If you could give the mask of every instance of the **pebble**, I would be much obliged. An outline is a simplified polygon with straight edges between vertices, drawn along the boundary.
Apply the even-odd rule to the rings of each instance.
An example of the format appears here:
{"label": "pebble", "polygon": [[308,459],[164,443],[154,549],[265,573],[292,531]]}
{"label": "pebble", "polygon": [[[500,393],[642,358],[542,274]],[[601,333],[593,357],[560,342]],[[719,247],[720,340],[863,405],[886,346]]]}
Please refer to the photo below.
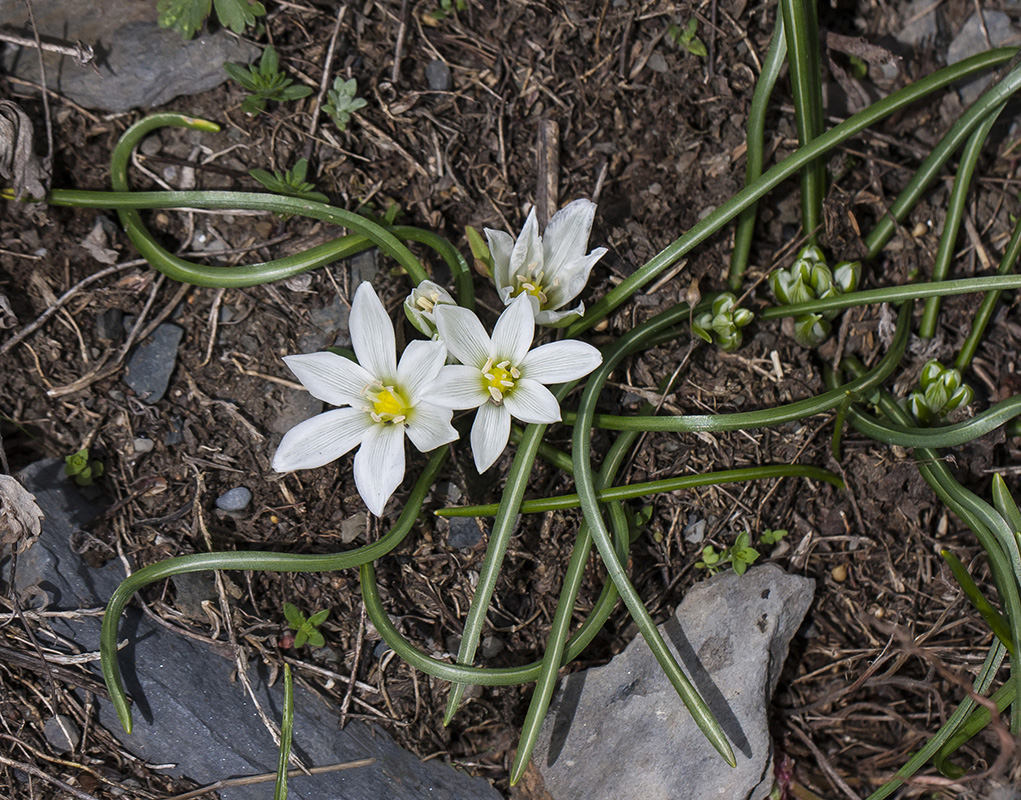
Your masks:
{"label": "pebble", "polygon": [[[981,20],[978,14],[972,14],[948,47],[946,58],[948,66],[989,49]],[[992,47],[1017,44],[1021,41],[1017,29],[1012,27],[1010,18],[1005,12],[985,9],[982,13]],[[986,74],[959,87],[958,91],[963,105],[969,105],[974,102],[992,81],[992,75]]]}
{"label": "pebble", "polygon": [[146,438],[140,437],[133,440],[133,448],[135,453],[140,454],[151,452],[154,448],[155,444],[153,440]]}
{"label": "pebble", "polygon": [[236,487],[227,491],[218,498],[215,503],[216,507],[221,510],[231,512],[236,512],[244,510],[250,503],[252,499],[252,493],[247,487]]}
{"label": "pebble", "polygon": [[425,69],[428,86],[431,90],[443,92],[450,90],[452,85],[452,78],[449,66],[442,60],[436,59],[429,62]]}
{"label": "pebble", "polygon": [[105,341],[112,341],[119,337],[122,327],[124,314],[122,310],[117,308],[109,308],[101,312],[97,313],[95,318],[96,324],[96,334],[99,339]]}
{"label": "pebble", "polygon": [[81,729],[72,718],[66,715],[60,714],[48,719],[44,725],[44,733],[47,740],[57,753],[66,753],[72,751],[77,747],[81,737]]}
{"label": "pebble", "polygon": [[453,548],[468,549],[475,547],[481,539],[481,532],[475,519],[470,517],[450,517],[449,525],[448,545]]}
{"label": "pebble", "polygon": [[350,544],[356,540],[366,532],[368,523],[368,516],[366,512],[358,512],[342,521],[340,534],[342,542],[346,544]]}
{"label": "pebble", "polygon": [[129,360],[124,380],[143,402],[154,404],[162,399],[168,387],[171,375],[175,367],[178,348],[183,335],[183,329],[170,323],[163,323],[148,337],[136,347]]}
{"label": "pebble", "polygon": [[373,657],[380,660],[384,655],[392,649],[385,641],[381,640],[376,645],[373,651]]}
{"label": "pebble", "polygon": [[700,519],[689,522],[686,526],[683,534],[685,541],[695,544],[702,542],[705,537],[705,531],[707,523],[706,519]]}
{"label": "pebble", "polygon": [[839,583],[846,581],[848,577],[848,567],[844,564],[840,564],[832,568],[830,575],[833,580]]}
{"label": "pebble", "polygon": [[480,645],[480,653],[483,658],[488,659],[492,658],[499,654],[505,647],[505,643],[498,637],[490,635],[483,638]]}

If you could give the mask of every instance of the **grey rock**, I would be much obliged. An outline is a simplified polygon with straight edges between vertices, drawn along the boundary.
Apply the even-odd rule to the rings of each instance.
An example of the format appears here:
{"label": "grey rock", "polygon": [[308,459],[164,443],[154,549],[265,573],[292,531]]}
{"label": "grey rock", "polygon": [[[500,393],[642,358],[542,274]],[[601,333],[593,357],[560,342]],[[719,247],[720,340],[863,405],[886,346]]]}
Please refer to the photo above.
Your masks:
{"label": "grey rock", "polygon": [[358,512],[353,515],[345,519],[341,523],[341,529],[340,534],[342,542],[346,544],[350,544],[366,533],[368,524],[368,516],[366,512]]}
{"label": "grey rock", "polygon": [[750,569],[743,577],[727,571],[691,588],[672,618],[658,628],[729,738],[738,762],[737,769],[729,769],[696,726],[641,636],[606,666],[570,675],[563,683],[544,722],[533,760],[554,800],[631,800],[678,800],[712,798],[735,800],[764,800],[773,784],[771,741],[766,714],[792,638],[811,603],[814,590],[813,580],[787,574],[773,564]]}
{"label": "grey rock", "polygon": [[189,619],[208,622],[209,616],[206,612],[203,603],[217,600],[217,591],[214,573],[202,571],[176,575],[170,578],[175,590],[174,605]]}
{"label": "grey rock", "polygon": [[[1010,23],[1010,17],[1001,11],[985,10],[983,16],[989,37],[988,45],[979,15],[972,14],[948,47],[947,60],[948,65],[956,63],[976,54],[987,51],[990,43],[993,47],[1021,44],[1021,34]],[[990,84],[992,80],[992,75],[985,75],[957,87],[962,101],[966,106],[972,104]]]}
{"label": "grey rock", "polygon": [[178,416],[174,416],[169,419],[168,425],[170,429],[164,439],[164,444],[168,446],[180,444],[184,441],[184,422],[182,418]]}
{"label": "grey rock", "polygon": [[267,423],[267,427],[274,433],[283,434],[298,424],[322,412],[324,407],[323,402],[315,398],[307,392],[294,389],[285,391],[282,397],[282,401]]}
{"label": "grey rock", "polygon": [[168,387],[170,378],[175,366],[177,351],[184,332],[181,328],[170,323],[163,323],[156,328],[153,333],[137,346],[130,357],[124,381],[146,403],[155,404],[162,398]]}
{"label": "grey rock", "polygon": [[245,486],[233,488],[223,493],[215,502],[216,507],[222,511],[237,512],[244,510],[251,503],[252,497],[252,492]]}
{"label": "grey rock", "polygon": [[374,248],[354,255],[348,260],[351,278],[350,283],[352,289],[356,289],[362,282],[371,282],[376,278],[379,268],[378,262],[379,258],[378,250]]}
{"label": "grey rock", "polygon": [[479,648],[481,656],[485,659],[493,658],[505,649],[505,644],[502,639],[491,635],[483,638]]}
{"label": "grey rock", "polygon": [[933,40],[938,32],[937,7],[929,0],[912,0],[902,11],[901,16],[908,23],[894,36],[898,41],[906,45],[917,46]]}
{"label": "grey rock", "polygon": [[[130,642],[119,654],[126,684],[134,702],[134,732],[124,734],[109,701],[98,699],[98,720],[136,757],[157,763],[175,763],[171,776],[186,776],[202,784],[231,776],[275,771],[277,750],[240,683],[231,679],[234,664],[228,653],[219,654],[204,644],[170,633],[129,607],[120,626],[119,636]],[[321,700],[296,685],[294,752],[313,766],[373,757],[376,764],[333,774],[295,777],[289,783],[289,796],[295,800],[405,800],[427,798],[442,800],[500,800],[500,795],[483,779],[471,778],[435,761],[424,762],[397,746],[385,731],[354,719],[341,730],[338,714]],[[23,596],[36,586],[48,593],[51,611],[93,607],[105,603],[124,575],[116,559],[100,569],[88,566],[70,547],[71,536],[99,512],[62,479],[62,460],[36,463],[18,475],[35,497],[46,516],[39,542],[19,557],[16,588]],[[53,629],[86,651],[98,650],[99,618],[52,619]],[[270,716],[279,720],[282,712],[282,686],[267,687],[263,668],[253,666],[249,671],[258,698]],[[224,787],[219,793],[222,800],[265,800],[265,785]]]}
{"label": "grey rock", "polygon": [[124,315],[122,310],[117,308],[109,308],[96,314],[96,332],[97,338],[106,341],[114,341],[120,334]]}
{"label": "grey rock", "polygon": [[425,70],[427,83],[430,90],[443,92],[449,91],[452,85],[452,78],[449,66],[443,61],[438,58],[429,62]]}
{"label": "grey rock", "polygon": [[705,531],[707,523],[705,519],[697,519],[689,522],[685,527],[683,533],[685,541],[695,544],[702,542],[705,537]]}
{"label": "grey rock", "polygon": [[381,640],[375,645],[373,652],[373,658],[379,659],[392,650],[392,649],[385,641]]}
{"label": "grey rock", "polygon": [[150,452],[154,449],[155,443],[150,439],[142,437],[134,438],[133,445],[133,449],[136,454],[142,454]]}
{"label": "grey rock", "polygon": [[59,714],[44,722],[44,734],[48,742],[56,753],[68,753],[77,747],[81,737],[81,729],[70,716]]}
{"label": "grey rock", "polygon": [[[160,106],[181,95],[193,95],[212,89],[228,78],[223,68],[224,61],[250,62],[258,56],[260,49],[222,31],[212,34],[204,32],[186,43],[178,32],[157,26],[156,3],[136,0],[106,0],[100,3],[84,3],[73,0],[32,0],[39,32],[44,39],[73,43],[76,39],[95,48],[95,60],[81,68],[69,58],[50,53],[43,54],[48,86],[86,108],[122,112],[137,107]],[[7,46],[2,57],[4,72],[35,83],[39,81],[38,56],[34,49]],[[25,3],[4,3],[0,5],[0,26],[32,37]]]}
{"label": "grey rock", "polygon": [[450,517],[449,525],[448,545],[453,548],[467,549],[475,547],[481,539],[481,532],[475,519],[468,517]]}

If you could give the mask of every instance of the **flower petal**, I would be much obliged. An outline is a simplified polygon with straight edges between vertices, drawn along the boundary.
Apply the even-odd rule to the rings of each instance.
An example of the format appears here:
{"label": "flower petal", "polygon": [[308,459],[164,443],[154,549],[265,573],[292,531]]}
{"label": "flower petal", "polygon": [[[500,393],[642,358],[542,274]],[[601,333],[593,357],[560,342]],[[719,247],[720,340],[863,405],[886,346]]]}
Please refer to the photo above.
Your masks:
{"label": "flower petal", "polygon": [[285,364],[314,397],[334,405],[349,405],[359,407],[365,405],[364,388],[375,380],[373,376],[358,364],[345,357],[329,352],[318,352],[283,357]]}
{"label": "flower petal", "polygon": [[543,233],[544,266],[546,279],[551,280],[563,266],[585,255],[596,208],[595,202],[585,199],[580,199],[572,202],[555,213]]}
{"label": "flower petal", "polygon": [[368,509],[377,516],[382,516],[387,501],[403,479],[405,471],[404,428],[403,424],[373,424],[366,433],[354,460],[354,474],[356,486]]}
{"label": "flower petal", "polygon": [[494,269],[493,274],[494,281],[498,289],[511,286],[509,279],[509,273],[511,257],[515,242],[514,238],[509,234],[503,231],[486,228],[484,230],[493,260]]}
{"label": "flower petal", "polygon": [[584,303],[579,303],[575,308],[555,311],[540,311],[535,314],[535,320],[537,325],[551,328],[562,328],[567,326],[584,314]]}
{"label": "flower petal", "polygon": [[486,471],[493,465],[505,448],[509,439],[511,414],[505,406],[486,403],[479,408],[471,432],[471,444],[476,467],[480,474]]}
{"label": "flower petal", "polygon": [[602,356],[596,348],[586,343],[575,340],[563,340],[543,345],[530,351],[519,365],[523,378],[546,384],[557,384],[583,377],[598,367],[602,362]]}
{"label": "flower petal", "polygon": [[325,412],[302,422],[288,431],[283,438],[272,460],[272,468],[278,472],[317,468],[333,461],[347,453],[362,441],[370,427],[376,426],[365,410],[348,407]]}
{"label": "flower petal", "polygon": [[441,339],[447,348],[448,352],[464,364],[481,369],[490,356],[491,341],[477,316],[472,312],[464,308],[452,306],[437,306],[434,311],[434,316]]}
{"label": "flower petal", "polygon": [[405,430],[413,445],[421,452],[428,452],[442,445],[457,440],[459,435],[456,430],[451,424],[452,410],[438,407],[430,403],[419,402],[408,416],[405,425]]}
{"label": "flower petal", "polygon": [[545,424],[560,421],[561,417],[559,405],[556,399],[550,391],[538,381],[523,378],[516,381],[514,388],[504,396],[503,402],[512,416],[524,422]]}
{"label": "flower petal", "polygon": [[352,305],[349,323],[350,334],[354,351],[360,364],[376,378],[386,383],[392,382],[396,374],[396,345],[393,325],[386,311],[370,283],[364,282],[357,288]]}
{"label": "flower petal", "polygon": [[558,309],[565,305],[576,297],[585,287],[589,280],[592,269],[597,262],[609,251],[605,248],[597,248],[589,254],[562,265],[554,278],[546,278],[547,309]]}
{"label": "flower petal", "polygon": [[543,250],[542,241],[539,234],[535,208],[532,206],[521,233],[516,241],[510,257],[508,283],[514,288],[515,279],[517,275],[534,277],[536,273],[543,269]]}
{"label": "flower petal", "polygon": [[484,380],[479,368],[462,365],[449,365],[442,368],[439,375],[429,391],[429,402],[441,407],[457,410],[476,408],[489,400],[490,396],[484,385]]}
{"label": "flower petal", "polygon": [[502,313],[498,319],[494,328],[490,353],[499,363],[506,359],[513,365],[518,365],[525,357],[532,343],[534,335],[534,309],[529,299],[530,295],[523,293],[513,300]]}
{"label": "flower petal", "polygon": [[397,386],[410,405],[415,405],[435,381],[444,365],[447,353],[446,348],[442,342],[416,340],[409,343],[401,357],[397,370]]}

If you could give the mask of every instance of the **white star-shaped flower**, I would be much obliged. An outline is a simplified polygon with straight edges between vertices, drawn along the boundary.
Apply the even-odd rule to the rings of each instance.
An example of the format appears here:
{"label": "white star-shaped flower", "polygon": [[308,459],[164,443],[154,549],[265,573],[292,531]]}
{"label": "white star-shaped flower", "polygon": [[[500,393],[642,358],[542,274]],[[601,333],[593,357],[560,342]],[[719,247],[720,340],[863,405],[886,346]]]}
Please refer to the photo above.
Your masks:
{"label": "white star-shaped flower", "polygon": [[509,439],[511,416],[527,423],[552,423],[561,419],[558,401],[544,384],[557,384],[583,377],[600,365],[602,358],[596,347],[574,340],[565,340],[543,345],[531,350],[535,321],[528,295],[520,295],[501,313],[490,339],[475,313],[456,306],[436,306],[434,316],[441,340],[461,364],[444,367],[430,393],[431,402],[454,409],[479,408],[471,432],[471,445],[476,466],[480,474],[492,466],[503,451]]}
{"label": "white star-shaped flower", "polygon": [[279,472],[315,468],[333,461],[360,445],[354,460],[354,474],[357,490],[371,512],[380,517],[387,501],[402,481],[405,471],[404,434],[423,453],[459,438],[450,422],[453,411],[424,400],[443,367],[447,350],[441,341],[411,341],[397,364],[394,326],[370,283],[362,283],[355,293],[350,316],[350,332],[357,363],[337,354],[323,352],[285,357],[285,363],[314,397],[341,408],[327,411],[297,425],[285,434],[273,458],[272,468]]}
{"label": "white star-shaped flower", "polygon": [[543,234],[539,234],[535,208],[531,209],[521,234],[515,240],[509,233],[486,228],[485,232],[493,260],[493,279],[506,306],[517,296],[526,295],[531,299],[536,324],[561,328],[584,313],[584,303],[568,310],[560,310],[579,295],[587,283],[593,266],[608,250],[601,247],[585,254],[596,208],[594,202],[579,198],[553,215]]}

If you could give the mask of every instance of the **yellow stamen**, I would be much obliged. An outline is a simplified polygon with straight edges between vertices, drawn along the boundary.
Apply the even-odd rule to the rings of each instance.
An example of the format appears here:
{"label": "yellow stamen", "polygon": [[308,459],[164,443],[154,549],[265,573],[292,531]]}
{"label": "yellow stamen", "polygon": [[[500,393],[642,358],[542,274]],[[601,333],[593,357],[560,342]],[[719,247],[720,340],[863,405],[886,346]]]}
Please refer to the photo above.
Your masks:
{"label": "yellow stamen", "polygon": [[517,274],[516,279],[520,285],[511,295],[515,297],[523,293],[526,293],[536,297],[539,301],[541,305],[547,303],[548,297],[542,282],[544,274],[541,270],[533,277],[529,277],[531,267],[535,266],[534,262],[526,270],[524,274]]}
{"label": "yellow stamen", "polygon": [[506,360],[494,365],[491,357],[482,368],[483,377],[485,382],[484,386],[490,394],[491,400],[494,404],[498,405],[502,403],[505,394],[514,388],[516,380],[520,378],[520,371]]}
{"label": "yellow stamen", "polygon": [[378,423],[388,423],[399,424],[406,419],[409,408],[405,399],[395,387],[378,384],[366,388],[365,394],[373,405],[368,409],[373,420]]}

